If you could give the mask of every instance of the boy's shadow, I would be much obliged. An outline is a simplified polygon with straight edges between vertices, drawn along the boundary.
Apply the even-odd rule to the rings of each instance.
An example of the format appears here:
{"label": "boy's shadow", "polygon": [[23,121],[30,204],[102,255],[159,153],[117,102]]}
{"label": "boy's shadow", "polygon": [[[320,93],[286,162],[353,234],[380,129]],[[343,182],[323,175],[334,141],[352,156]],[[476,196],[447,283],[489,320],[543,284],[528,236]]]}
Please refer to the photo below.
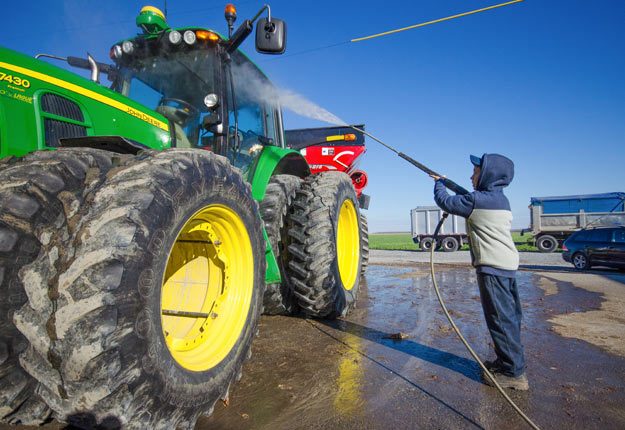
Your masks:
{"label": "boy's shadow", "polygon": [[482,382],[481,377],[481,370],[479,366],[475,361],[447,352],[421,344],[410,339],[396,340],[387,338],[388,334],[375,329],[363,326],[356,323],[344,320],[318,320],[318,322],[332,328],[393,349],[399,351],[428,362],[448,369],[456,372],[476,382]]}

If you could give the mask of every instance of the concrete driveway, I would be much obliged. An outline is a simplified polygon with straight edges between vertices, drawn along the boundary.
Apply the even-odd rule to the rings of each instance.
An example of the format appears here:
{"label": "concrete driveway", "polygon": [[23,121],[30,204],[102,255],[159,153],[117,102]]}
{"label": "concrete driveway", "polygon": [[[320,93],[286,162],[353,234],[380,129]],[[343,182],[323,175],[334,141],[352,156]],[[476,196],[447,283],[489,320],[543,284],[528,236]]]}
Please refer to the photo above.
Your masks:
{"label": "concrete driveway", "polygon": [[[380,256],[374,253],[357,308],[347,319],[332,322],[288,317],[263,317],[260,334],[254,345],[254,357],[245,367],[242,381],[233,388],[228,406],[218,405],[213,416],[199,421],[198,429],[354,429],[527,428],[495,390],[481,383],[478,365],[470,358],[442,315],[430,284],[428,266],[409,260],[416,252]],[[558,267],[543,261],[532,266],[543,268],[519,271],[518,278],[525,312],[523,331],[531,392],[510,394],[524,411],[544,429],[625,428],[625,276],[617,272],[576,273],[565,266]],[[439,283],[454,318],[479,355],[485,358],[492,357],[490,339],[484,323],[473,271],[466,266],[438,268]],[[407,333],[409,338],[400,341],[387,338],[391,333]],[[378,265],[388,259],[405,266]]]}

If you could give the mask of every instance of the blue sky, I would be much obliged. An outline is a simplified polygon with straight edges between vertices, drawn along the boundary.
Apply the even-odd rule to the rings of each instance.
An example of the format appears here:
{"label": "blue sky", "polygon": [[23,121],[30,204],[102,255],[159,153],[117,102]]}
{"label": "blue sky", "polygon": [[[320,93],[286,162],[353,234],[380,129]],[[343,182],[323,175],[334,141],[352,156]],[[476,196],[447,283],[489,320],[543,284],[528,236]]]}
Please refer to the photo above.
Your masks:
{"label": "blue sky", "polygon": [[[516,178],[507,190],[514,214],[513,227],[527,227],[529,198],[535,196],[625,191],[625,2],[618,0],[528,0],[511,6],[373,40],[314,50],[358,37],[494,4],[498,1],[452,0],[343,1],[271,0],[272,13],[288,23],[287,53],[280,57],[261,56],[254,51],[252,36],[242,46],[278,86],[297,92],[349,122],[365,123],[369,132],[469,188],[471,171],[468,153],[500,152],[516,162]],[[134,19],[141,6],[151,3],[125,0],[23,1],[18,13],[5,20],[0,45],[31,54],[83,55],[88,51],[102,62],[108,60],[109,47],[117,40],[135,33]],[[373,196],[368,214],[371,231],[409,231],[409,210],[415,206],[432,204],[432,180],[371,140],[361,167],[369,173],[367,193]],[[171,26],[194,25],[205,26],[225,33],[224,2],[173,0],[167,1]],[[325,125],[286,112],[286,128],[312,127]],[[236,3],[240,18],[252,16],[264,3],[255,0]],[[162,7],[162,0],[150,4]]]}

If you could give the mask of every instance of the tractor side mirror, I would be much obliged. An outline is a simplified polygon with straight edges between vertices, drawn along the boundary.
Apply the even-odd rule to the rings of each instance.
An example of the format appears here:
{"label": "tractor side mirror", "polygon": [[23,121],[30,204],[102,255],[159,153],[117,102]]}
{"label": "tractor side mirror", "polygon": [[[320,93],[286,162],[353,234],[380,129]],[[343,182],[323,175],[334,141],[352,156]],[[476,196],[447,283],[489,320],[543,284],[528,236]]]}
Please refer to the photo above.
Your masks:
{"label": "tractor side mirror", "polygon": [[268,54],[281,54],[285,52],[286,46],[286,23],[280,19],[272,18],[271,19],[263,18],[258,21],[256,29],[256,50],[261,53]]}

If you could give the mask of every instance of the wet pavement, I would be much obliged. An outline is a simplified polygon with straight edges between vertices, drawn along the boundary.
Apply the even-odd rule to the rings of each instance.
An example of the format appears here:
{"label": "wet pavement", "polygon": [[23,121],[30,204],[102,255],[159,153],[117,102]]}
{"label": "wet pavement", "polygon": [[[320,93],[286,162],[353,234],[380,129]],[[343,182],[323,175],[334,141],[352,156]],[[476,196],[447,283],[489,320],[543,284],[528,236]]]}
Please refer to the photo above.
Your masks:
{"label": "wet pavement", "polygon": [[[419,250],[401,251],[377,250],[370,250],[370,262],[373,264],[411,266],[417,263],[429,263],[430,259],[430,252],[424,252]],[[564,262],[561,253],[520,252],[519,251],[520,263],[520,267],[525,268],[531,268],[560,266],[573,268],[572,264]],[[470,265],[471,259],[469,251],[446,252],[438,251],[434,253],[435,262],[440,265]]]}
{"label": "wet pavement", "polygon": [[[244,368],[244,378],[232,388],[228,406],[218,404],[213,415],[198,422],[197,429],[311,429],[528,428],[495,390],[480,383],[479,370],[443,317],[431,285],[427,266],[400,267],[374,265],[369,268],[357,307],[346,319],[333,322],[287,317],[262,317],[259,337],[254,342],[254,355]],[[553,267],[543,271],[522,271],[517,274],[525,313],[523,331],[531,390],[524,393],[510,392],[512,398],[541,428],[625,428],[625,357],[618,352],[625,341],[625,313],[620,305],[625,302],[625,275],[615,272],[572,273],[566,268]],[[474,273],[468,268],[440,268],[439,283],[453,317],[480,357],[492,358],[490,339],[484,323]],[[406,340],[389,340],[387,335],[399,332],[410,335]],[[597,324],[608,326],[611,330],[588,330],[588,325],[597,329]]]}

